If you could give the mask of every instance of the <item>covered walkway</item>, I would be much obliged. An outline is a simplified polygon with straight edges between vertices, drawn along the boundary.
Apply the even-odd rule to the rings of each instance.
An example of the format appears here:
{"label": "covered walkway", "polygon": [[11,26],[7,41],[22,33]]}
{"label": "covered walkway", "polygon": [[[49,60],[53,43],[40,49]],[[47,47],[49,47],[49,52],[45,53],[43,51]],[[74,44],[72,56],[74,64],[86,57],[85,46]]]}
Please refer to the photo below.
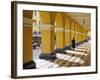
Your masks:
{"label": "covered walkway", "polygon": [[[23,41],[23,67],[24,69],[37,68],[42,68],[57,67],[61,67],[80,66],[89,66],[90,64],[91,47],[90,43],[91,39],[90,35],[91,35],[90,15],[89,13],[82,13],[66,12],[62,12],[38,11],[31,11],[24,10],[23,13]],[[75,48],[73,51],[72,47],[72,43],[73,37],[75,40]],[[34,33],[39,33],[38,36],[34,35]],[[38,44],[38,51],[37,48],[35,50],[35,46],[37,47]],[[33,49],[33,45],[35,45],[34,47]]]}

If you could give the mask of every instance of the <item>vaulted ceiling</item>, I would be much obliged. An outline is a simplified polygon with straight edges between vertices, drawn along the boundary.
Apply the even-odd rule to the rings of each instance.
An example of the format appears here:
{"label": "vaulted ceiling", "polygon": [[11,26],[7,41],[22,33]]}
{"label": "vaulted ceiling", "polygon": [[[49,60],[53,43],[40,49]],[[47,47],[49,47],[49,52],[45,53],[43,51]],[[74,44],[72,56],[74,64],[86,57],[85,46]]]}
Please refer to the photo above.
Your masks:
{"label": "vaulted ceiling", "polygon": [[72,12],[74,13],[70,12],[65,13],[68,15],[78,23],[84,27],[85,27],[90,30],[91,24],[91,17],[90,13],[78,13]]}

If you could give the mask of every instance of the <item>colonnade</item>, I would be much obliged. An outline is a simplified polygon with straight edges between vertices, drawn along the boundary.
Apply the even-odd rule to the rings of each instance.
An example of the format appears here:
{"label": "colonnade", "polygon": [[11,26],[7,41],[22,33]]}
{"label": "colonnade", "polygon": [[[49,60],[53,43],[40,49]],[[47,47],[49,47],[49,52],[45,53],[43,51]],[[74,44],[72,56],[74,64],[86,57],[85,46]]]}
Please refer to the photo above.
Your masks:
{"label": "colonnade", "polygon": [[[76,41],[76,43],[77,45],[87,40],[87,34],[89,30],[85,27],[81,25],[71,18],[68,14],[61,12],[54,12],[40,11],[39,14],[40,14],[40,18],[41,20],[40,25],[37,25],[40,27],[41,37],[41,51],[42,51],[39,57],[42,59],[47,59],[47,60],[56,58],[56,53],[62,53],[67,49],[71,49],[71,41],[74,37]],[[28,36],[31,35],[32,31],[32,22],[31,24],[32,16],[34,11],[29,13],[29,15],[26,14],[28,14],[26,10],[26,12],[24,18],[26,18],[30,19],[30,26],[29,23],[26,21],[24,24],[24,35],[23,33],[24,37],[24,51],[23,62],[26,63],[30,61],[32,61],[32,36]],[[25,24],[26,24],[28,23],[28,24],[26,27]],[[32,15],[31,16],[31,17],[28,16]]]}
{"label": "colonnade", "polygon": [[[40,24],[41,40],[41,48],[42,52],[40,56],[40,58],[45,59],[52,59],[56,57],[56,53],[65,53],[63,52],[67,49],[71,49],[71,42],[74,37],[76,41],[76,43],[77,45],[82,43],[83,42],[87,40],[87,36],[88,30],[87,28],[81,25],[74,20],[68,15],[66,13],[54,12],[56,13],[52,12],[40,12],[41,24]],[[54,38],[56,39],[54,43]],[[56,50],[55,48],[56,45]]]}

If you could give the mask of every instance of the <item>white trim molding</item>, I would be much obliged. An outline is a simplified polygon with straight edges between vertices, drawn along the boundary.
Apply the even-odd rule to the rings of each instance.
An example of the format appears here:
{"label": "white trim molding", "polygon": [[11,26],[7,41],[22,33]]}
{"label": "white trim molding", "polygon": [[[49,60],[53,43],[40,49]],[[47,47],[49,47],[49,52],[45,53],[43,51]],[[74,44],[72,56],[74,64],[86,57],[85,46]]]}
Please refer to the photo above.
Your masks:
{"label": "white trim molding", "polygon": [[70,32],[72,30],[68,29],[65,29],[65,32]]}
{"label": "white trim molding", "polygon": [[64,30],[64,28],[61,28],[55,27],[55,32],[63,32]]}
{"label": "white trim molding", "polygon": [[36,25],[39,26],[41,30],[52,30],[53,29],[53,25],[49,24],[45,24],[41,25]]}
{"label": "white trim molding", "polygon": [[23,19],[23,23],[28,24],[32,24],[33,22],[33,20],[29,18],[25,17]]}
{"label": "white trim molding", "polygon": [[31,27],[33,27],[33,25],[29,24],[24,24],[24,26]]}

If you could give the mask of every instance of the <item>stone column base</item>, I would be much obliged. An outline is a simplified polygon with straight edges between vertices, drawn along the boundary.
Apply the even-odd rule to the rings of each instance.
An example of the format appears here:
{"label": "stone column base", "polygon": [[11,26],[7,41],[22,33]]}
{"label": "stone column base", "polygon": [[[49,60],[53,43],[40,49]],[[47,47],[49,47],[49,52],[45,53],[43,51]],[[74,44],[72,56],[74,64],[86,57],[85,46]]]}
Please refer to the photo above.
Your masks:
{"label": "stone column base", "polygon": [[71,50],[71,46],[65,46],[65,48],[63,49],[67,50]]}
{"label": "stone column base", "polygon": [[39,57],[40,59],[44,59],[49,60],[56,59],[56,53],[48,53],[50,54],[46,53],[41,53]]}
{"label": "stone column base", "polygon": [[64,48],[58,48],[54,51],[57,53],[64,53],[65,49],[64,51]]}
{"label": "stone column base", "polygon": [[36,69],[36,63],[33,61],[29,61],[31,62],[28,62],[24,64],[23,65],[23,69]]}

